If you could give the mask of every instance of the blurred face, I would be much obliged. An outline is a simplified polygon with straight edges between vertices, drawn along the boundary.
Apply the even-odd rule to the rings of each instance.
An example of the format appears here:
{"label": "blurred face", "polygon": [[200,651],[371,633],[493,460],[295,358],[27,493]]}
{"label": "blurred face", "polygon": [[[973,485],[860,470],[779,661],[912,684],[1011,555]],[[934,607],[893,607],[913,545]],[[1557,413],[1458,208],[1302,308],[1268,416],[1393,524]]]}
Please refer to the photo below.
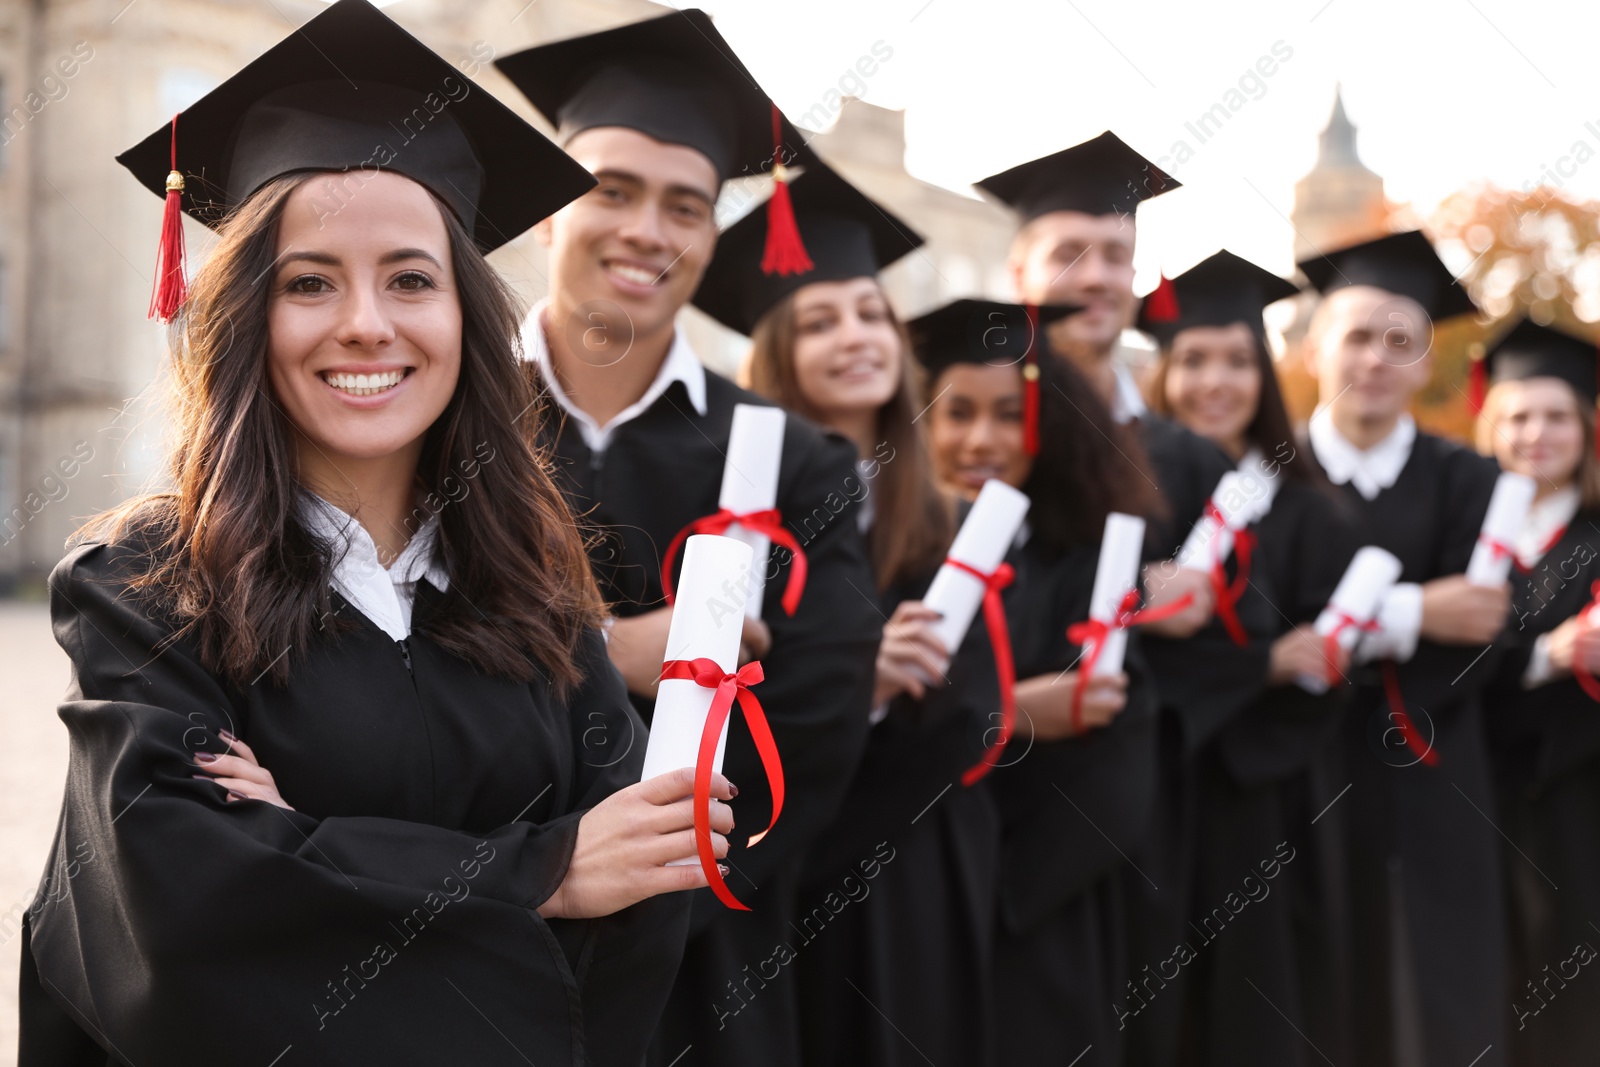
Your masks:
{"label": "blurred face", "polygon": [[1330,294],[1314,317],[1305,347],[1308,370],[1318,380],[1320,402],[1332,407],[1335,420],[1377,425],[1397,419],[1407,408],[1414,395],[1429,381],[1432,327],[1423,309],[1412,300],[1369,286],[1349,286]]}
{"label": "blurred face", "polygon": [[1109,353],[1133,318],[1136,301],[1132,289],[1134,275],[1133,258],[1135,234],[1132,216],[1094,215],[1061,210],[1044,215],[1028,223],[1014,241],[1009,267],[1014,287],[1021,300],[1037,304],[1062,303],[1083,306],[1085,310],[1051,327],[1052,336],[1076,348]]}
{"label": "blurred face", "polygon": [[1577,395],[1566,382],[1550,376],[1496,384],[1491,404],[1485,404],[1494,414],[1492,441],[1495,457],[1503,469],[1535,478],[1541,490],[1565,487],[1576,478],[1585,445]]}
{"label": "blurred face", "polygon": [[1192,327],[1177,333],[1170,347],[1165,384],[1165,399],[1174,417],[1188,429],[1215,442],[1231,453],[1243,454],[1246,431],[1257,413],[1262,388],[1261,373],[1254,335],[1244,323],[1235,323],[1221,327]]}
{"label": "blurred face", "polygon": [[[353,196],[328,188],[330,179],[318,177],[304,183],[287,199],[277,234],[276,263],[268,305],[268,376],[275,398],[310,447],[300,446],[302,466],[373,460],[407,454],[414,465],[426,431],[444,411],[456,387],[461,365],[462,319],[447,231],[439,207],[423,187],[403,176],[379,172]],[[328,202],[344,205],[334,213],[326,210]]]}
{"label": "blurred face", "polygon": [[792,296],[796,331],[793,357],[799,390],[825,423],[832,417],[876,412],[893,397],[900,383],[902,355],[900,336],[893,323],[885,296],[874,278],[859,278],[840,282],[818,282],[802,287]]}
{"label": "blurred face", "polygon": [[663,143],[637,131],[618,127],[595,127],[575,135],[565,149],[597,178],[598,186],[537,226],[536,233],[549,248],[551,298],[571,310],[594,301],[616,306],[629,319],[632,334],[647,336],[670,329],[674,315],[693,295],[714,249],[717,231],[713,211],[721,181],[709,159],[693,148]]}
{"label": "blurred face", "polygon": [[1031,471],[1032,461],[1024,449],[1023,414],[1023,379],[1018,367],[960,363],[944,370],[931,385],[931,394],[937,398],[925,417],[929,420],[929,443],[936,480],[967,499],[975,499],[984,482],[993,477],[1020,489]]}

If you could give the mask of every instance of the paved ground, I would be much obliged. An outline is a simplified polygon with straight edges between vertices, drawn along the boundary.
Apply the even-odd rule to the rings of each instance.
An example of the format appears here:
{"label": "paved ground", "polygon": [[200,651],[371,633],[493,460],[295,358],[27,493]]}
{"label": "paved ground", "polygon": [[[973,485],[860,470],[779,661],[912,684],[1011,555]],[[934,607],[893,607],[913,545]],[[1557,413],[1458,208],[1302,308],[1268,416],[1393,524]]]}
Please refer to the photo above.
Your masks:
{"label": "paved ground", "polygon": [[51,635],[46,604],[0,601],[0,740],[0,1067],[14,1067],[16,1054],[16,988],[19,942],[16,921],[29,903],[41,875],[60,806],[67,761],[66,731],[54,712],[69,679],[68,661]]}

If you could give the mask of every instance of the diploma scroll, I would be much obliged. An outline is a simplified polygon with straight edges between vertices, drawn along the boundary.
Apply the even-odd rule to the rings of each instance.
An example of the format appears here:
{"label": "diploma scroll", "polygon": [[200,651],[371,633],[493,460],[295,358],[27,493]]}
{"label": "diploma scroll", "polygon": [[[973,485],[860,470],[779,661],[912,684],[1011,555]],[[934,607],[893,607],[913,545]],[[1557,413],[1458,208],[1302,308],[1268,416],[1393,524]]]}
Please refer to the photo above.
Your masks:
{"label": "diploma scroll", "polygon": [[[1314,625],[1315,632],[1325,640],[1332,639],[1347,651],[1353,651],[1363,633],[1378,613],[1385,597],[1401,575],[1402,565],[1399,559],[1384,549],[1366,545],[1356,553],[1333,593],[1329,603],[1319,615]],[[1326,692],[1330,685],[1326,676],[1302,674],[1295,681],[1300,687],[1314,694]]]}

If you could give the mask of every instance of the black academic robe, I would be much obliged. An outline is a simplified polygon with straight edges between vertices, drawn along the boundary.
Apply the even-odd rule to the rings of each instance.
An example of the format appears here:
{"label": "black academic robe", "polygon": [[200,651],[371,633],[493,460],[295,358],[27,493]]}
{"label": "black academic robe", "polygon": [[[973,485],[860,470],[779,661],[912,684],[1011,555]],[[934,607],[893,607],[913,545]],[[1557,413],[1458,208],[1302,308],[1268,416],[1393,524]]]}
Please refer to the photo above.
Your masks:
{"label": "black academic robe", "polygon": [[1528,690],[1520,684],[1534,640],[1579,613],[1590,600],[1592,584],[1600,577],[1600,511],[1580,511],[1528,575],[1517,580],[1509,632],[1516,651],[1507,656],[1486,699],[1499,806],[1499,822],[1511,845],[1501,850],[1508,894],[1510,1030],[1511,1062],[1518,1067],[1563,1067],[1594,1064],[1600,1045],[1600,982],[1592,973],[1600,934],[1600,863],[1595,854],[1600,838],[1600,707],[1570,674]]}
{"label": "black academic robe", "polygon": [[[1122,1025],[1117,1009],[1126,994],[1124,908],[1127,880],[1143,877],[1126,865],[1150,829],[1155,794],[1157,711],[1150,677],[1141,655],[1141,634],[1130,633],[1124,667],[1130,681],[1127,706],[1109,725],[1081,737],[1049,742],[1016,742],[1017,750],[988,779],[1002,814],[1002,847],[995,936],[996,1063],[1007,1066],[1053,1063],[1087,1067],[1121,1064]],[[1067,638],[1068,627],[1087,618],[1099,546],[1052,553],[1031,539],[1009,556],[1017,578],[1004,595],[1020,680],[1077,668],[1081,649]]]}
{"label": "black academic robe", "polygon": [[[172,641],[173,623],[123,581],[140,548],[94,543],[70,552],[50,577],[55,637],[73,661],[73,683],[60,712],[72,739],[66,795],[48,869],[27,919],[22,955],[20,1063],[26,1067],[126,1064],[575,1063],[637,1065],[666,998],[686,937],[689,900],[682,894],[654,898],[607,918],[583,921],[545,920],[535,910],[565,878],[582,812],[639,777],[646,736],[595,631],[581,646],[582,685],[561,702],[544,683],[519,684],[482,675],[427,638],[429,620],[446,594],[419,580],[407,650],[335,594],[334,605],[357,629],[318,638],[281,687],[264,680],[240,689],[206,672],[191,639]],[[214,780],[197,780],[196,752],[225,752],[224,728],[249,744],[295,811],[254,800],[230,803]],[[614,741],[597,756],[595,729]]]}
{"label": "black academic robe", "polygon": [[[1419,1055],[1426,1064],[1472,1063],[1492,1067],[1506,1063],[1504,926],[1496,813],[1484,728],[1482,694],[1500,659],[1494,647],[1441,644],[1420,638],[1414,655],[1395,669],[1408,716],[1437,755],[1436,765],[1425,765],[1404,745],[1385,694],[1382,671],[1375,663],[1351,671],[1355,686],[1340,742],[1351,791],[1340,803],[1349,841],[1354,1061],[1379,1067]],[[1420,431],[1396,483],[1368,502],[1350,484],[1341,488],[1352,508],[1357,542],[1386,548],[1403,562],[1401,582],[1418,583],[1465,572],[1497,477],[1492,463],[1456,444]]]}
{"label": "black academic robe", "polygon": [[[751,912],[728,910],[706,890],[695,894],[691,939],[652,1053],[652,1061],[682,1067],[718,1063],[797,1064],[798,1020],[792,983],[781,980],[739,1000],[734,989],[789,936],[804,848],[837,813],[865,745],[876,654],[882,623],[856,509],[864,491],[850,443],[792,415],[787,419],[777,492],[778,509],[807,556],[809,572],[803,598],[793,618],[784,613],[780,600],[791,569],[784,551],[774,547],[762,615],[772,633],[772,648],[762,661],[766,680],[755,687],[781,753],[786,786],[785,804],[777,827],[754,850],[743,847],[745,839],[768,825],[772,802],[758,755],[740,715],[731,719],[723,771],[738,788],[727,885]],[[707,370],[705,416],[695,410],[682,384],[674,381],[643,413],[618,427],[604,452],[591,451],[573,420],[553,420],[556,477],[577,513],[594,529],[589,555],[603,594],[617,616],[626,617],[665,607],[660,561],[671,539],[690,522],[716,512],[734,406],[770,403]],[[654,701],[634,697],[636,707],[648,723]]]}
{"label": "black academic robe", "polygon": [[[998,677],[981,609],[949,666],[948,683],[931,689],[921,702],[903,694],[891,702],[884,719],[875,725],[840,816],[819,837],[809,853],[794,934],[788,942],[800,984],[804,1061],[810,1067],[857,1063],[890,1067],[925,1063],[927,1057],[979,1067],[987,1064],[993,1034],[991,925],[1000,843],[998,816],[985,779],[964,787],[961,774],[981,761],[998,723]],[[881,599],[886,619],[903,600],[921,598],[932,574],[889,590]],[[1000,763],[1015,755],[1009,746]]]}
{"label": "black academic robe", "polygon": [[[1347,782],[1338,775],[1335,732],[1349,693],[1342,684],[1315,696],[1295,685],[1265,685],[1272,644],[1296,625],[1313,622],[1334,591],[1355,549],[1340,502],[1329,490],[1289,481],[1278,492],[1270,512],[1251,529],[1257,540],[1248,580],[1275,611],[1246,621],[1250,644],[1232,656],[1240,672],[1252,672],[1263,682],[1259,695],[1218,730],[1196,757],[1194,868],[1186,953],[1179,953],[1188,1000],[1178,1062],[1206,1067],[1264,1064],[1304,1067],[1321,1060],[1316,1049],[1340,1063],[1347,1023],[1342,1008],[1343,843],[1337,818],[1322,817]],[[1180,960],[1158,966],[1158,974],[1170,977]]]}

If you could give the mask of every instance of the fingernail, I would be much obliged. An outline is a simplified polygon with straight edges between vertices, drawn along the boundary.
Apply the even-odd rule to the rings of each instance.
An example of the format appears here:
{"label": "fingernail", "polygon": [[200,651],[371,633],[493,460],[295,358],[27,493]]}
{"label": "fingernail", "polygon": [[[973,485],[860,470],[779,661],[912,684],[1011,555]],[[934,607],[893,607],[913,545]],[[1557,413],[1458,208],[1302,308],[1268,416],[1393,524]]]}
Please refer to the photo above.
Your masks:
{"label": "fingernail", "polygon": [[228,800],[242,800],[249,799],[246,795],[236,790],[230,788],[227,791]]}
{"label": "fingernail", "polygon": [[191,776],[193,779],[211,783],[215,783],[217,780],[207,775],[200,774],[196,774]]}
{"label": "fingernail", "polygon": [[231,743],[237,741],[237,738],[225,729],[218,729],[218,736],[222,739]]}
{"label": "fingernail", "polygon": [[730,782],[729,787],[730,798],[737,796],[739,791],[737,787]]}
{"label": "fingernail", "polygon": [[215,754],[204,752],[198,752],[195,756],[196,762],[202,764],[209,764],[215,762],[219,757]]}
{"label": "fingernail", "polygon": [[719,873],[725,877],[729,873],[729,869],[726,865],[718,863],[718,867]]}

